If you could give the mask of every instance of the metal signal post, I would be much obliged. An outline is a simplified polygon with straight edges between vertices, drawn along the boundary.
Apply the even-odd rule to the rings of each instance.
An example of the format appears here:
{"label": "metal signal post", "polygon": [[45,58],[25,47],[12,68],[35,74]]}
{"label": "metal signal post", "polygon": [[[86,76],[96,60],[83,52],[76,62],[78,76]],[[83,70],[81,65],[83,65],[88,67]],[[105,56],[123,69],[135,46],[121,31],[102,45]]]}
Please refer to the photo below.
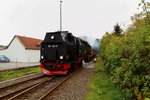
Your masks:
{"label": "metal signal post", "polygon": [[62,30],[62,0],[60,0],[60,33]]}

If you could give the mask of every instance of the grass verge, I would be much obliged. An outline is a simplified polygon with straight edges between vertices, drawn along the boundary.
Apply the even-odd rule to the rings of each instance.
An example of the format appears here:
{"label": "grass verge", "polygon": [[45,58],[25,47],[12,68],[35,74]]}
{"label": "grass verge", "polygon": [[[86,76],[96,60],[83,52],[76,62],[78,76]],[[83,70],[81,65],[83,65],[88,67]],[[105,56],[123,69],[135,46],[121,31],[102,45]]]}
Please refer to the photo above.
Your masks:
{"label": "grass verge", "polygon": [[122,94],[121,90],[120,90],[112,84],[110,80],[108,78],[104,70],[103,63],[103,62],[100,57],[96,58],[98,59],[96,67],[94,71],[94,75],[89,84],[89,86],[90,90],[85,99],[86,100],[125,100],[125,96]]}
{"label": "grass verge", "polygon": [[0,81],[3,81],[8,80],[22,76],[30,74],[35,73],[41,72],[42,69],[38,67],[34,67],[30,68],[27,68],[16,70],[2,71],[0,73]]}

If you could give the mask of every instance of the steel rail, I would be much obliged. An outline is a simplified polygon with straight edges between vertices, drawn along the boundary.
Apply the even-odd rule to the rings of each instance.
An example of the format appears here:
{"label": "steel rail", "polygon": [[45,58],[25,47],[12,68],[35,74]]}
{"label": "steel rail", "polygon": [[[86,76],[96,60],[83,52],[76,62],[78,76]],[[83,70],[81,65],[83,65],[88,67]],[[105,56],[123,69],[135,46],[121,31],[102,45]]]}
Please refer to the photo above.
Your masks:
{"label": "steel rail", "polygon": [[[34,79],[37,79],[44,76],[44,73],[43,75],[30,79],[26,80],[13,84],[6,86],[5,86],[1,88],[0,89],[3,89],[11,87],[22,83],[27,82]],[[39,74],[40,74],[40,73],[39,72]]]}
{"label": "steel rail", "polygon": [[[15,91],[13,91],[11,92],[0,96],[0,100],[12,95],[14,95],[22,91],[35,85],[39,83],[33,83],[35,84],[31,84],[30,86],[27,86],[23,88],[19,89]],[[3,89],[12,87],[18,85],[22,83],[27,82],[31,80],[37,79],[43,77],[45,75],[43,75],[41,76],[27,80],[19,82],[19,83],[14,84],[1,88],[0,87],[1,91]]]}
{"label": "steel rail", "polygon": [[0,100],[12,95],[14,95],[29,88],[37,84],[38,84],[40,83],[37,83],[33,84],[29,86],[23,88],[9,93],[4,95],[0,96]]}
{"label": "steel rail", "polygon": [[55,78],[57,76],[54,76],[50,78],[39,83],[30,87],[30,88],[25,89],[25,90],[18,94],[17,94],[7,100],[16,100],[16,98],[20,97],[24,94],[30,91],[31,91],[42,84]]}
{"label": "steel rail", "polygon": [[45,98],[59,87],[69,79],[74,75],[77,73],[79,73],[79,71],[80,71],[84,68],[80,68],[82,69],[76,71],[72,73],[68,76],[66,76],[68,77],[64,79],[53,87],[52,89],[40,98],[37,100],[45,100]]}
{"label": "steel rail", "polygon": [[[10,93],[0,96],[0,100],[12,95],[16,95],[15,94],[20,92],[26,89],[32,87],[30,86],[23,88],[16,91],[14,91]],[[37,83],[36,82],[36,84],[37,84]],[[34,85],[35,85],[35,84],[34,83]],[[33,85],[32,84],[32,86],[33,86]]]}

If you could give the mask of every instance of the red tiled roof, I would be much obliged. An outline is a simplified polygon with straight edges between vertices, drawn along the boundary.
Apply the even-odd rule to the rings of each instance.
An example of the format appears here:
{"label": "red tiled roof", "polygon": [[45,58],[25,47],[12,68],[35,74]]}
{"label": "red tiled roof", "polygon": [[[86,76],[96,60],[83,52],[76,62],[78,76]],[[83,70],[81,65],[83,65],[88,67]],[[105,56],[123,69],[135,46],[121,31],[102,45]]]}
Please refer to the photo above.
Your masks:
{"label": "red tiled roof", "polygon": [[42,41],[42,40],[29,37],[16,35],[15,37],[17,37],[25,47],[25,49],[38,50],[40,49],[40,44]]}
{"label": "red tiled roof", "polygon": [[40,44],[42,41],[42,40],[29,37],[16,35],[14,37],[9,44],[5,49],[6,49],[11,45],[12,41],[16,38],[18,38],[25,48],[26,49],[35,50],[39,50],[40,48]]}

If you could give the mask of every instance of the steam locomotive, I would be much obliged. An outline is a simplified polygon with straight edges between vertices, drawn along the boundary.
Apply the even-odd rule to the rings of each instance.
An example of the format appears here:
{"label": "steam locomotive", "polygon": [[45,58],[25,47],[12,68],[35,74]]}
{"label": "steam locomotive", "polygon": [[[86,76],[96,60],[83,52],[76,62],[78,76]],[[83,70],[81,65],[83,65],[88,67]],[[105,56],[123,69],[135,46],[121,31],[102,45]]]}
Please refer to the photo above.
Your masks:
{"label": "steam locomotive", "polygon": [[89,44],[85,41],[74,36],[70,33],[67,31],[62,31],[60,32],[52,32],[46,33],[46,35],[44,39],[41,44],[40,61],[40,67],[43,68],[43,73],[49,75],[63,75],[67,74],[68,70],[72,68],[73,67],[77,67],[82,66],[83,62],[88,62],[92,60],[95,56],[96,55],[94,51]]}

